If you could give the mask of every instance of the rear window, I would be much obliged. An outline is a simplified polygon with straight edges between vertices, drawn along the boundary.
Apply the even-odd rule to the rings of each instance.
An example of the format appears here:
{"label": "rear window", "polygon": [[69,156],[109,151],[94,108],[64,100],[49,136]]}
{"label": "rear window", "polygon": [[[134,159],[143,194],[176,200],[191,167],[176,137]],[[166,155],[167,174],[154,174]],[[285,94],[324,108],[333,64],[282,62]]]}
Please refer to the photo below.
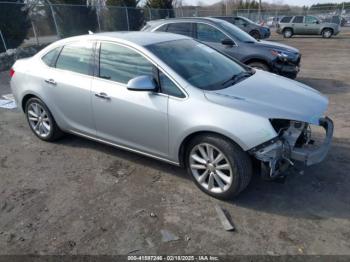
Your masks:
{"label": "rear window", "polygon": [[303,16],[295,16],[293,20],[293,23],[303,23]]}
{"label": "rear window", "polygon": [[291,21],[292,17],[290,16],[285,16],[287,17],[283,17],[280,21],[282,23],[289,23]]}
{"label": "rear window", "polygon": [[192,37],[192,24],[190,23],[170,23],[172,24],[168,24],[167,31],[173,33],[179,34]]}
{"label": "rear window", "polygon": [[56,64],[56,68],[57,68],[74,72],[89,75],[90,73],[90,65],[92,56],[92,52],[93,42],[78,42],[64,46],[57,60]]}
{"label": "rear window", "polygon": [[47,53],[41,58],[44,63],[49,66],[52,67],[55,62],[60,51],[62,47],[58,47],[52,50]]}
{"label": "rear window", "polygon": [[155,31],[159,31],[163,32],[167,31],[167,26],[169,25],[166,24],[161,26]]}

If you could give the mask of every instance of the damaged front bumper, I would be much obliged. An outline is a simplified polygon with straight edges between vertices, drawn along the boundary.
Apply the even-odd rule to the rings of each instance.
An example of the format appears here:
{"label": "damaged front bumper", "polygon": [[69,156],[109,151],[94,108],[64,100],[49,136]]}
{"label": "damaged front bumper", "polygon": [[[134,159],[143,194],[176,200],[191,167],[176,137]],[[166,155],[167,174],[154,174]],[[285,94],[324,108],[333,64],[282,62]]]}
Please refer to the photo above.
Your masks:
{"label": "damaged front bumper", "polygon": [[300,70],[300,67],[301,55],[298,55],[297,58],[291,60],[283,57],[279,57],[273,62],[272,67],[272,71],[280,75],[290,78],[295,79]]}
{"label": "damaged front bumper", "polygon": [[294,148],[291,152],[291,158],[297,161],[301,161],[305,163],[305,165],[309,166],[321,162],[326,156],[329,150],[331,143],[331,141],[333,136],[333,132],[334,126],[332,121],[330,118],[326,117],[319,120],[319,124],[325,129],[326,133],[325,138],[322,144],[318,148],[314,150],[306,148]]}
{"label": "damaged front bumper", "polygon": [[250,150],[250,153],[257,159],[261,161],[263,175],[269,178],[273,178],[278,176],[288,169],[289,166],[294,165],[294,161],[299,161],[308,166],[316,164],[322,161],[328,153],[333,135],[333,123],[331,119],[326,117],[319,119],[319,125],[325,129],[325,136],[321,144],[315,148],[309,148],[313,141],[308,136],[309,128],[308,124],[294,121],[289,121],[291,122],[290,126],[281,131],[278,136]]}

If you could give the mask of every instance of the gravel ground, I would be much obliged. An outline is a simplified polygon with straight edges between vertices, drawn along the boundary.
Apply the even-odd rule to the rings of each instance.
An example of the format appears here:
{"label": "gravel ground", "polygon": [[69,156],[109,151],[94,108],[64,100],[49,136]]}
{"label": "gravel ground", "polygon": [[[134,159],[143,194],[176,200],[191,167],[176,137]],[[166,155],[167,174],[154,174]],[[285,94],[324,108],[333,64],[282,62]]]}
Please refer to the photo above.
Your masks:
{"label": "gravel ground", "polygon": [[[296,172],[290,175],[284,183],[264,182],[256,175],[250,185],[237,199],[225,202],[214,199],[201,192],[190,180],[182,169],[154,160],[70,135],[55,143],[46,143],[38,140],[30,131],[22,114],[15,110],[0,109],[0,254],[213,254],[350,254],[350,182],[349,178],[350,158],[350,73],[350,35],[340,35],[328,40],[312,37],[297,37],[286,40],[276,35],[273,39],[299,48],[303,54],[301,74],[298,80],[312,86],[327,95],[330,100],[329,116],[335,121],[334,142],[327,158],[323,163],[306,169],[303,175]],[[215,211],[216,203],[228,211],[237,229],[232,232],[224,231]],[[9,93],[7,72],[0,74],[0,94]],[[165,241],[161,236],[166,230],[176,237],[171,241]]]}

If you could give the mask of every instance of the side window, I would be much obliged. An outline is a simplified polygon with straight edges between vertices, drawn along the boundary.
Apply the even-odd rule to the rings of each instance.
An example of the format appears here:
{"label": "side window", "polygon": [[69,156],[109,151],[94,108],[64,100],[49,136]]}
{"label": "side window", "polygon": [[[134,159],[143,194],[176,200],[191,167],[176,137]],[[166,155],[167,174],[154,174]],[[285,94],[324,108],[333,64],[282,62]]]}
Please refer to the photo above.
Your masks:
{"label": "side window", "polygon": [[91,61],[92,56],[93,42],[76,42],[78,43],[69,44],[63,47],[63,49],[60,54],[57,60],[56,64],[56,68],[62,69],[83,74],[90,75]]}
{"label": "side window", "polygon": [[301,16],[295,16],[293,20],[293,23],[303,23],[303,18],[305,17]]}
{"label": "side window", "polygon": [[58,47],[52,50],[47,53],[41,58],[44,63],[49,66],[52,67],[55,62],[60,51],[62,47]]}
{"label": "side window", "polygon": [[163,32],[167,31],[167,28],[168,24],[166,24],[161,26],[155,31],[158,31]]}
{"label": "side window", "polygon": [[291,21],[292,17],[290,16],[285,16],[287,17],[283,17],[280,22],[283,23],[289,23]]}
{"label": "side window", "polygon": [[244,26],[248,23],[247,22],[240,18],[235,18],[235,24],[239,26]]}
{"label": "side window", "polygon": [[209,25],[200,23],[197,23],[197,39],[204,42],[209,42],[220,43],[223,39],[227,38],[222,32],[215,28]]}
{"label": "side window", "polygon": [[159,80],[161,88],[161,91],[162,93],[177,97],[182,98],[186,97],[185,96],[181,90],[163,73],[160,70],[159,72]]}
{"label": "side window", "polygon": [[167,31],[173,33],[179,34],[192,37],[192,23],[170,23],[169,25],[168,23]]}
{"label": "side window", "polygon": [[109,43],[101,43],[100,56],[100,63],[99,77],[107,79],[126,84],[129,80],[135,77],[143,75],[148,75],[153,76],[153,66],[148,60],[138,53],[129,48],[115,44]]}
{"label": "side window", "polygon": [[316,24],[318,20],[318,19],[312,16],[306,16],[305,19],[305,23],[312,24]]}

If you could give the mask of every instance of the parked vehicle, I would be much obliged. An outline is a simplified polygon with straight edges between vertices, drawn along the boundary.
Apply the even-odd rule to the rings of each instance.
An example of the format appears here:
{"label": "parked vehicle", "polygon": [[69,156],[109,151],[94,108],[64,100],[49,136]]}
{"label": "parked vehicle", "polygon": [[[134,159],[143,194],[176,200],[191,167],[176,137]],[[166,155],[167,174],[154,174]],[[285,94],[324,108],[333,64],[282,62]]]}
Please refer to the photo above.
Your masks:
{"label": "parked vehicle", "polygon": [[267,22],[266,20],[266,25],[269,27],[276,27],[279,21],[280,17],[268,17]]}
{"label": "parked vehicle", "polygon": [[298,50],[292,47],[278,43],[260,40],[256,40],[248,34],[237,27],[226,21],[213,18],[179,18],[175,19],[166,19],[149,21],[141,31],[155,31],[176,33],[192,37],[252,67],[279,74],[290,78],[294,78],[298,75],[301,56]]}
{"label": "parked vehicle", "polygon": [[284,16],[280,21],[277,26],[277,33],[282,34],[285,38],[289,38],[295,35],[322,35],[323,38],[330,38],[334,35],[336,35],[340,32],[340,28],[339,24],[331,23],[323,23],[319,21],[319,19],[313,16]]}
{"label": "parked vehicle", "polygon": [[213,18],[224,20],[238,27],[249,34],[256,39],[265,39],[270,37],[271,33],[269,27],[263,26],[256,23],[247,18],[239,16],[218,16]]}
{"label": "parked vehicle", "polygon": [[345,26],[346,22],[346,19],[342,17],[339,15],[335,15],[333,16],[324,18],[322,21],[324,23],[332,23],[340,25],[341,27]]}
{"label": "parked vehicle", "polygon": [[[45,141],[52,141],[60,137],[64,131],[185,167],[197,186],[206,193],[219,198],[232,198],[246,188],[252,176],[252,160],[256,159],[261,162],[263,175],[272,180],[295,161],[303,161],[307,166],[323,161],[329,148],[333,129],[332,121],[323,115],[327,109],[328,100],[318,92],[303,84],[259,70],[252,69],[209,47],[185,36],[164,33],[127,32],[123,33],[106,33],[69,38],[53,43],[31,58],[18,60],[11,70],[11,88],[17,103],[24,112],[31,129],[37,137]],[[312,150],[307,147],[311,142],[311,125],[320,125],[326,129],[326,139],[318,149]]]}

